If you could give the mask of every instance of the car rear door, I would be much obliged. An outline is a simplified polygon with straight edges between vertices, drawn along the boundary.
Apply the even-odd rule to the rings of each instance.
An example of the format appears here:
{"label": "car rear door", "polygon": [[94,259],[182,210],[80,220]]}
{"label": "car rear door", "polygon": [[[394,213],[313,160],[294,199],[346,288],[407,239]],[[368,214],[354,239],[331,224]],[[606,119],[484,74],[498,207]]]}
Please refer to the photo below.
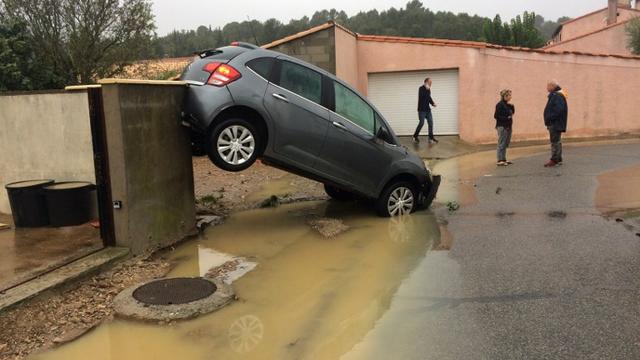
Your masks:
{"label": "car rear door", "polygon": [[376,121],[376,112],[367,102],[354,92],[344,85],[332,79],[333,106],[335,110],[331,112],[331,125],[328,130],[324,146],[316,167],[338,181],[359,192],[373,196],[379,184],[385,177],[393,160],[394,145],[387,144],[375,137]]}
{"label": "car rear door", "polygon": [[273,120],[274,125],[273,142],[273,151],[300,167],[311,171],[322,148],[329,125],[330,111],[322,106],[323,98],[322,74],[301,64],[284,59],[278,59],[264,98],[264,105]]}

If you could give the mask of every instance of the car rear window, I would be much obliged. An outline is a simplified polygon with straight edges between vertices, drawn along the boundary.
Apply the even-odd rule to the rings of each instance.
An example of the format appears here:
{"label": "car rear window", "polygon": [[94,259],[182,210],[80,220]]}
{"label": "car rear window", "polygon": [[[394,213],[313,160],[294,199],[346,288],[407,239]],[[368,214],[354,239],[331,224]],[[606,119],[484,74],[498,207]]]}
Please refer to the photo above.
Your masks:
{"label": "car rear window", "polygon": [[195,60],[185,68],[179,80],[188,81],[192,81],[200,83],[205,83],[211,74],[203,70],[203,68],[207,63],[214,62],[226,63],[240,54],[251,50],[243,47],[235,46],[229,46],[211,50],[203,51],[200,55],[196,55]]}
{"label": "car rear window", "polygon": [[246,66],[258,74],[266,80],[269,80],[271,71],[275,62],[275,58],[266,57],[254,59],[246,63]]}

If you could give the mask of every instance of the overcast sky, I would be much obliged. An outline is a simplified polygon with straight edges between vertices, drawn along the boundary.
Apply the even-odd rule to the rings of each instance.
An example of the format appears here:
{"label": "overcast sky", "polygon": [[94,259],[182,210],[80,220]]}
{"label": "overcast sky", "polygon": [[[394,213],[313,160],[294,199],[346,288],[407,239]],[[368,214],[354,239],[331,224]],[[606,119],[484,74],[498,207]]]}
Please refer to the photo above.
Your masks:
{"label": "overcast sky", "polygon": [[[163,35],[175,29],[194,29],[200,25],[222,26],[228,22],[245,20],[249,18],[263,21],[272,17],[286,23],[293,18],[299,18],[305,15],[310,16],[317,10],[336,8],[344,11],[350,16],[362,10],[397,8],[403,7],[409,0],[379,0],[357,1],[331,0],[304,1],[296,0],[275,0],[257,1],[235,0],[222,1],[208,0],[153,0],[158,35]],[[505,19],[509,19],[525,10],[534,11],[548,19],[556,19],[561,16],[575,17],[606,6],[607,0],[443,0],[423,0],[424,6],[436,11],[464,12],[491,17],[498,13]]]}

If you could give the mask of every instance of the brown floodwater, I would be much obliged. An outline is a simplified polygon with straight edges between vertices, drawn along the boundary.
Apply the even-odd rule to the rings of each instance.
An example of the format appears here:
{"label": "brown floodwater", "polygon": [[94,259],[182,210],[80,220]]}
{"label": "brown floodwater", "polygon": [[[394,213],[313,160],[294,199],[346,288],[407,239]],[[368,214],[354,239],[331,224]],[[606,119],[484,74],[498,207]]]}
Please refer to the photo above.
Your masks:
{"label": "brown floodwater", "polygon": [[[331,201],[288,205],[273,209],[254,210],[232,215],[225,224],[208,230],[202,238],[180,246],[170,255],[178,264],[168,276],[199,276],[231,257],[242,257],[248,265],[233,285],[239,299],[221,310],[192,320],[166,325],[150,324],[118,319],[104,324],[74,342],[34,357],[38,359],[137,359],[336,359],[348,351],[366,335],[389,307],[396,290],[438,241],[439,231],[437,221],[431,213],[422,211],[407,217],[391,219],[377,218],[368,208],[354,204],[338,204]],[[340,219],[350,229],[332,238],[325,238],[309,226],[310,220],[320,217]]]}
{"label": "brown floodwater", "polygon": [[619,216],[632,215],[639,216],[640,204],[640,166],[636,165],[604,173],[597,177],[598,183],[595,201],[597,210],[606,215]]}

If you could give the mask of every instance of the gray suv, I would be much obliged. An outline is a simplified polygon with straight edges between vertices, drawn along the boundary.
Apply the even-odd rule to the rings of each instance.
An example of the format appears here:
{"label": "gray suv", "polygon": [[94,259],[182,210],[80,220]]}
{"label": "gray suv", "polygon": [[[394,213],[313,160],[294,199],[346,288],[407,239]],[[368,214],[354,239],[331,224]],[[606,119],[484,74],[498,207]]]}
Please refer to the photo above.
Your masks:
{"label": "gray suv", "polygon": [[337,200],[345,200],[362,197],[374,200],[377,212],[384,217],[407,214],[421,207],[428,207],[434,198],[440,183],[440,177],[431,175],[421,159],[401,145],[387,123],[374,106],[355,90],[333,75],[310,64],[282,54],[243,43],[235,43],[230,46],[204,51],[191,63],[180,77],[189,84],[183,112],[183,123],[192,129],[194,147],[203,149],[215,165],[227,171],[240,171],[248,168],[260,157],[264,163],[323,183],[328,195]]}

